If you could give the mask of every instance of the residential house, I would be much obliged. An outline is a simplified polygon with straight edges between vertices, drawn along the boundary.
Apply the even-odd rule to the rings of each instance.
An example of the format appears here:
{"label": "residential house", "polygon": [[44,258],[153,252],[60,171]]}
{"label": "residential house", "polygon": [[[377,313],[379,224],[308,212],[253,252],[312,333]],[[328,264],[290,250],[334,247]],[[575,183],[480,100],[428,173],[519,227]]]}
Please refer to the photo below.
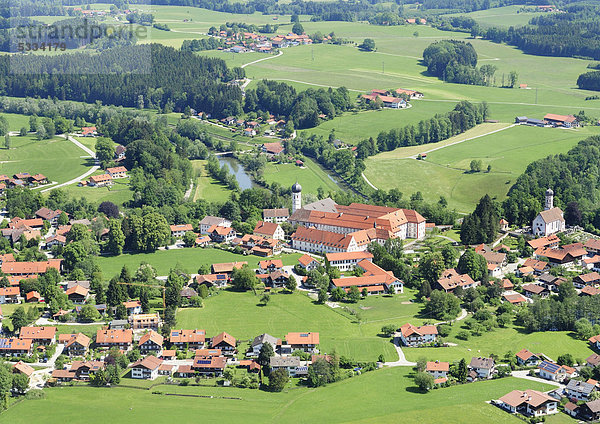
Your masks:
{"label": "residential house", "polygon": [[193,226],[190,224],[180,224],[178,225],[172,225],[170,226],[171,236],[177,239],[182,239],[186,232],[193,232]]}
{"label": "residential house", "polygon": [[569,401],[564,406],[564,412],[575,419],[578,416],[579,412],[579,407],[578,405],[574,403]]}
{"label": "residential house", "polygon": [[56,380],[56,382],[60,383],[73,381],[76,377],[75,371],[68,370],[62,369],[54,369],[51,374],[51,378]]}
{"label": "residential house", "polygon": [[90,376],[96,373],[96,372],[105,368],[105,363],[101,361],[91,360],[93,361],[73,361],[71,365],[70,371],[75,372],[75,378],[79,380],[89,380]]}
{"label": "residential house", "polygon": [[31,275],[37,275],[45,273],[50,268],[54,268],[60,272],[61,269],[62,259],[49,259],[48,261],[34,262],[2,262],[1,269],[2,273],[14,276],[26,276],[31,279]]}
{"label": "residential house", "polygon": [[262,273],[266,273],[271,272],[278,270],[282,270],[283,266],[283,264],[281,260],[265,260],[263,261],[259,261],[258,266],[259,264],[258,272]]}
{"label": "residential house", "polygon": [[540,378],[542,378],[553,381],[562,382],[566,377],[567,369],[562,366],[547,360],[543,360],[538,366],[539,374]]}
{"label": "residential house", "polygon": [[11,286],[9,287],[0,287],[0,304],[18,303],[19,299],[20,291],[19,286]]}
{"label": "residential house", "polygon": [[46,345],[54,344],[56,335],[57,328],[49,326],[34,327],[24,326],[26,327],[21,327],[20,331],[19,338],[23,340],[32,340],[33,344]]}
{"label": "residential house", "polygon": [[595,391],[595,385],[585,382],[572,379],[568,383],[564,390],[566,397],[572,400],[581,401],[587,401],[592,392]]}
{"label": "residential house", "polygon": [[545,288],[550,291],[557,291],[559,286],[564,282],[567,282],[565,278],[554,276],[549,273],[544,273],[538,278],[537,284]]}
{"label": "residential house", "polygon": [[537,355],[533,353],[526,349],[523,349],[516,354],[517,364],[521,366],[535,366],[540,363],[542,359],[541,355]]}
{"label": "residential house", "polygon": [[154,353],[157,357],[161,355],[164,340],[163,336],[159,334],[153,330],[150,330],[141,337],[138,344],[141,355],[146,355],[150,353]]}
{"label": "residential house", "polygon": [[96,336],[96,345],[100,347],[110,348],[115,347],[119,348],[121,350],[126,351],[130,349],[132,345],[133,339],[133,331],[130,329],[115,330],[110,329],[106,330],[98,330]]}
{"label": "residential house", "polygon": [[342,272],[354,270],[357,264],[363,260],[372,261],[373,257],[373,253],[366,251],[356,251],[354,252],[349,252],[329,253],[325,255],[326,258],[330,266],[338,269]]}
{"label": "residential house", "polygon": [[544,287],[543,286],[532,283],[528,284],[526,284],[522,285],[523,292],[526,297],[533,298],[534,296],[538,296],[542,298],[545,298],[549,296],[549,290]]}
{"label": "residential house", "polygon": [[12,356],[29,355],[32,353],[33,341],[32,339],[8,338],[0,338],[0,355],[7,356]]}
{"label": "residential house", "polygon": [[555,248],[559,248],[560,238],[556,234],[552,234],[547,236],[534,239],[527,241],[527,243],[531,248],[535,250],[541,247]]}
{"label": "residential house", "polygon": [[76,304],[84,304],[87,300],[89,296],[89,289],[81,285],[76,285],[71,287],[66,290],[66,294],[69,300]]}
{"label": "residential house", "polygon": [[35,216],[49,222],[55,228],[58,224],[58,219],[63,212],[60,209],[54,210],[44,207],[42,207],[36,211]]}
{"label": "residential house", "polygon": [[18,373],[26,375],[27,377],[31,377],[31,376],[35,370],[35,369],[26,363],[22,361],[19,361],[13,365],[12,370],[13,373]]}
{"label": "residential house", "polygon": [[115,148],[115,159],[118,161],[125,159],[126,155],[126,151],[127,149],[126,147],[121,145],[117,145]]}
{"label": "residential house", "polygon": [[223,332],[212,338],[211,343],[211,349],[221,349],[222,353],[227,356],[233,356],[236,352],[236,348],[237,344],[236,339],[227,333]]}
{"label": "residential house", "polygon": [[114,179],[127,178],[127,173],[128,169],[123,166],[120,166],[116,167],[106,168],[106,174],[110,175],[110,176],[114,181]]}
{"label": "residential house", "polygon": [[92,127],[82,127],[82,135],[85,137],[93,137],[97,135],[97,128],[94,126],[90,126]]}
{"label": "residential house", "polygon": [[441,276],[437,283],[437,288],[441,289],[447,293],[452,293],[457,287],[461,287],[464,289],[475,287],[480,284],[474,281],[468,274],[459,274],[457,270],[453,268],[444,270]]}
{"label": "residential house", "polygon": [[277,240],[285,240],[285,234],[283,230],[279,224],[270,222],[258,221],[253,231],[254,235]]}
{"label": "residential house", "polygon": [[277,270],[266,274],[262,274],[267,276],[263,280],[267,286],[271,287],[278,288],[284,287],[287,282],[288,282],[289,276],[285,271],[281,270]]}
{"label": "residential house", "polygon": [[158,372],[159,368],[163,361],[155,356],[149,355],[144,358],[137,361],[131,365],[131,378],[140,379],[146,379],[153,380],[158,376]]}
{"label": "residential house", "polygon": [[600,350],[600,335],[596,335],[588,339],[588,340],[592,346],[592,347],[597,349]]}
{"label": "residential house", "polygon": [[477,357],[473,357],[469,365],[470,370],[475,372],[478,379],[487,379],[491,378],[494,373],[495,369],[495,362],[493,358]]}
{"label": "residential house", "polygon": [[498,399],[502,408],[512,413],[517,413],[536,417],[558,413],[558,405],[559,401],[544,393],[534,390],[528,390],[522,391],[518,390],[514,390]]}
{"label": "residential house", "polygon": [[205,285],[209,288],[214,287],[219,288],[223,288],[228,285],[230,280],[228,274],[208,274],[204,275],[198,275],[194,278],[197,285]]}
{"label": "residential house", "polygon": [[290,216],[288,208],[279,208],[275,209],[263,209],[263,222],[270,222],[280,224],[287,221]]}
{"label": "residential house", "polygon": [[447,376],[449,372],[449,362],[443,362],[437,361],[433,362],[429,361],[428,360],[425,371],[429,374],[436,380],[441,379],[446,379],[447,381]]}
{"label": "residential house", "polygon": [[207,235],[209,234],[209,229],[214,226],[227,227],[231,227],[232,222],[224,218],[211,216],[205,216],[199,223],[200,234]]}
{"label": "residential house", "polygon": [[76,334],[63,334],[59,335],[59,343],[64,345],[63,354],[70,356],[84,356],[87,352],[89,348],[91,342],[91,338],[82,333],[78,333]]}
{"label": "residential house", "polygon": [[254,338],[250,346],[250,349],[246,356],[254,357],[258,356],[264,344],[267,343],[271,345],[275,353],[278,342],[278,339],[266,333],[264,333]]}
{"label": "residential house", "polygon": [[430,325],[426,325],[417,327],[408,323],[400,327],[399,331],[394,334],[395,343],[399,345],[401,343],[406,346],[413,347],[436,342],[438,337],[438,331],[436,326]]}
{"label": "residential house", "polygon": [[191,366],[194,371],[200,374],[213,376],[218,377],[222,376],[224,370],[227,362],[227,358],[220,356],[204,357],[200,356],[196,356]]}
{"label": "residential house", "polygon": [[57,246],[63,246],[63,248],[66,244],[66,237],[61,235],[53,235],[45,239],[45,245],[46,249],[52,249],[52,247]]}
{"label": "residential house", "polygon": [[241,262],[218,263],[213,263],[211,267],[214,274],[226,274],[229,276],[232,274],[234,269],[241,269],[245,265],[249,264],[245,261]]}
{"label": "residential house", "polygon": [[205,330],[198,330],[196,329],[192,330],[182,329],[177,330],[171,330],[169,342],[178,349],[183,350],[191,350],[198,349],[204,347],[205,342],[206,334]]}
{"label": "residential house", "polygon": [[591,355],[586,359],[586,365],[592,368],[594,368],[598,365],[600,365],[600,355],[599,355],[595,353]]}
{"label": "residential house", "polygon": [[579,296],[594,296],[600,294],[600,289],[597,288],[592,286],[584,286],[580,291]]}
{"label": "residential house", "polygon": [[110,174],[101,174],[99,175],[93,175],[89,177],[87,184],[88,185],[92,187],[100,187],[109,186],[113,184],[113,179]]}
{"label": "residential house", "polygon": [[268,155],[273,156],[277,156],[284,152],[284,148],[280,142],[274,142],[272,143],[265,143],[261,146],[262,152],[267,154]]}
{"label": "residential house", "polygon": [[213,241],[217,243],[228,243],[232,241],[236,236],[236,232],[233,228],[229,227],[219,226],[215,225],[208,230],[208,234]]}
{"label": "residential house", "polygon": [[296,350],[301,350],[305,352],[314,353],[318,353],[317,347],[319,344],[319,332],[291,332],[286,334],[285,339],[286,343],[290,348],[292,352]]}
{"label": "residential house", "polygon": [[589,256],[592,257],[596,255],[600,255],[600,239],[588,239],[584,245],[584,247],[587,251]]}
{"label": "residential house", "polygon": [[384,270],[375,264],[368,260],[363,260],[356,265],[364,272],[360,277],[350,277],[335,279],[332,280],[332,286],[342,288],[348,292],[352,286],[356,286],[360,290],[367,289],[367,294],[394,293],[403,292],[404,283],[394,276],[393,272]]}
{"label": "residential house", "polygon": [[594,286],[600,284],[600,274],[597,272],[593,272],[589,273],[576,276],[573,280],[573,285],[577,288],[582,288],[586,286]]}
{"label": "residential house", "polygon": [[288,356],[284,357],[280,356],[274,356],[270,358],[270,367],[272,371],[276,370],[283,369],[287,371],[290,377],[296,377],[297,370],[301,365],[300,358],[296,356]]}
{"label": "residential house", "polygon": [[135,301],[129,301],[123,302],[123,304],[127,310],[128,317],[129,316],[135,314],[139,314],[142,312],[142,308],[141,301],[137,300],[133,300]]}
{"label": "residential house", "polygon": [[299,258],[298,261],[301,267],[305,269],[307,273],[308,272],[309,272],[316,269],[321,265],[320,262],[315,259],[309,255],[305,254]]}
{"label": "residential house", "polygon": [[129,317],[129,321],[131,322],[131,327],[133,330],[146,329],[150,329],[158,331],[161,322],[160,317],[158,313],[151,313],[149,314],[134,314]]}
{"label": "residential house", "polygon": [[579,407],[579,416],[584,419],[588,421],[594,421],[600,419],[600,399],[596,399],[598,400],[589,401],[585,403]]}

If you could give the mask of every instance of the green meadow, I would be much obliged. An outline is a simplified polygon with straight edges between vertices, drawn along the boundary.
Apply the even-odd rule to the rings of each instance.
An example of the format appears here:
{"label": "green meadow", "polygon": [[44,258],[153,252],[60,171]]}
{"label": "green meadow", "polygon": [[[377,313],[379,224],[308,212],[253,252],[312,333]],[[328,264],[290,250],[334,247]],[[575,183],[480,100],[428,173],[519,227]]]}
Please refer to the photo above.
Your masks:
{"label": "green meadow", "polygon": [[[396,188],[408,194],[420,190],[426,200],[437,201],[441,195],[447,198],[450,207],[462,212],[468,212],[485,193],[499,200],[503,200],[511,186],[531,161],[542,158],[551,154],[565,153],[582,139],[599,133],[598,127],[587,127],[574,130],[517,126],[486,135],[483,129],[489,132],[508,126],[501,124],[485,124],[456,137],[440,143],[396,149],[395,151],[381,153],[366,160],[365,176],[376,187],[385,189]],[[482,172],[470,173],[470,163],[473,159],[483,161]],[[415,160],[413,156],[434,149],[439,146],[447,146],[427,154],[426,160]],[[471,137],[479,137],[459,144],[447,145]],[[486,172],[487,165],[491,165],[491,172]]]}
{"label": "green meadow", "polygon": [[519,5],[512,5],[467,13],[451,14],[445,16],[463,16],[473,18],[481,27],[503,27],[507,28],[511,26],[526,26],[532,18],[546,15],[546,12],[535,12],[535,6],[528,6],[526,11],[522,11],[523,6]]}
{"label": "green meadow", "polygon": [[28,172],[32,174],[42,173],[51,181],[62,183],[74,178],[84,173],[94,164],[92,159],[81,149],[69,141],[61,137],[56,137],[50,140],[38,140],[33,136],[11,136],[11,149],[0,148],[0,174],[10,175],[21,172]]}
{"label": "green meadow", "polygon": [[[159,276],[168,275],[169,270],[176,267],[190,273],[196,273],[200,265],[210,265],[214,263],[241,261],[246,261],[251,267],[255,267],[258,262],[261,258],[250,255],[241,255],[226,251],[210,248],[180,248],[182,249],[161,250],[151,253],[124,254],[117,256],[102,256],[97,258],[97,262],[105,276],[112,276],[119,273],[124,264],[132,271],[138,268],[140,264],[147,263],[153,266]],[[284,265],[295,265],[301,254],[285,254],[280,257],[283,261]]]}
{"label": "green meadow", "polygon": [[193,191],[191,197],[193,201],[204,199],[210,202],[222,202],[229,199],[232,191],[209,175],[206,170],[206,160],[195,160],[191,162],[196,174]]}
{"label": "green meadow", "polygon": [[303,192],[316,194],[320,186],[326,193],[329,191],[338,191],[340,188],[337,183],[333,181],[329,175],[315,162],[309,158],[305,158],[303,167],[296,166],[295,163],[278,164],[272,163],[268,163],[264,172],[264,178],[269,183],[277,182],[281,185],[285,187],[293,185],[296,181],[301,184]]}
{"label": "green meadow", "polygon": [[[280,423],[318,422],[339,423],[369,423],[384,422],[423,423],[520,423],[518,419],[485,402],[500,397],[514,389],[550,390],[552,386],[526,380],[510,378],[480,382],[436,390],[423,394],[414,387],[410,370],[403,368],[388,368],[371,372],[320,388],[292,387],[278,393],[236,388],[158,385],[151,390],[124,388],[64,387],[45,389],[46,397],[40,400],[28,400],[18,403],[0,415],[0,422],[14,424],[29,423],[42,415],[47,424],[85,421],[92,424],[109,422],[117,424],[136,422],[192,422],[201,416],[204,422],[236,423],[241,422]],[[164,396],[152,392],[175,394],[183,396]]]}

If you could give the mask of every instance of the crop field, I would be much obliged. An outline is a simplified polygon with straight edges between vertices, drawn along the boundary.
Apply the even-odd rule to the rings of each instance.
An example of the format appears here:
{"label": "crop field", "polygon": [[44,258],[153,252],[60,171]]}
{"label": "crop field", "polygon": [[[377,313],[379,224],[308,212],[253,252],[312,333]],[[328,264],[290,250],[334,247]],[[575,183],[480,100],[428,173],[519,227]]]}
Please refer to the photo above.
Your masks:
{"label": "crop field", "polygon": [[[210,265],[214,263],[241,261],[247,261],[250,266],[254,267],[261,258],[254,256],[248,256],[235,254],[231,252],[210,248],[180,248],[182,249],[165,250],[161,250],[151,253],[123,254],[118,256],[104,256],[97,258],[97,262],[105,276],[112,276],[119,273],[124,264],[133,271],[138,268],[141,263],[147,263],[153,266],[156,270],[159,276],[168,275],[169,269],[177,267],[189,273],[196,273],[200,265],[205,264]],[[279,257],[274,257],[282,259],[284,265],[295,265],[301,254],[286,254]]]}
{"label": "crop field", "polygon": [[10,149],[0,148],[0,173],[10,175],[20,172],[28,172],[32,174],[41,173],[48,177],[49,181],[64,182],[74,178],[86,172],[93,164],[93,160],[82,150],[74,144],[64,138],[56,137],[50,140],[38,140],[33,136],[12,136]]}
{"label": "crop field", "polygon": [[[553,154],[566,152],[581,140],[599,132],[597,127],[587,127],[576,130],[567,130],[521,126],[509,128],[487,135],[485,131],[491,132],[508,126],[505,124],[486,124],[447,141],[434,144],[396,149],[395,151],[381,153],[367,159],[365,175],[372,184],[379,188],[389,189],[394,187],[407,194],[420,190],[428,201],[437,201],[441,195],[447,198],[450,207],[462,212],[469,212],[479,199],[486,193],[499,200],[503,200],[511,186],[531,161]],[[482,172],[470,173],[470,162],[473,158],[483,162]],[[414,159],[417,154],[426,152],[440,146],[448,146],[427,154],[427,159],[419,161]],[[472,137],[479,137],[459,144],[446,145]],[[490,172],[485,172],[488,164],[492,167]]]}
{"label": "crop field", "polygon": [[265,180],[269,183],[277,182],[283,186],[291,186],[297,181],[301,184],[303,192],[316,194],[320,186],[326,193],[330,191],[338,191],[339,187],[317,163],[307,157],[304,163],[304,167],[297,167],[294,163],[280,164],[268,163],[264,173]]}
{"label": "crop field", "polygon": [[[46,389],[46,399],[24,401],[12,407],[0,416],[0,422],[15,424],[31,422],[42,415],[47,424],[85,421],[92,424],[110,422],[117,424],[135,422],[189,422],[201,415],[206,422],[232,423],[237,422],[288,423],[328,421],[332,423],[359,422],[363,423],[386,422],[427,423],[441,422],[450,423],[479,423],[486,422],[518,424],[520,420],[485,402],[499,397],[514,389],[550,390],[551,386],[535,382],[510,378],[476,383],[436,390],[423,394],[415,388],[407,368],[386,368],[316,389],[301,387],[288,389],[281,393],[272,393],[256,390],[222,387],[185,387],[162,385],[149,390],[122,388],[63,387]],[[152,391],[189,396],[160,396]],[[189,397],[197,394],[204,397]],[[85,409],[79,406],[85,402]]]}

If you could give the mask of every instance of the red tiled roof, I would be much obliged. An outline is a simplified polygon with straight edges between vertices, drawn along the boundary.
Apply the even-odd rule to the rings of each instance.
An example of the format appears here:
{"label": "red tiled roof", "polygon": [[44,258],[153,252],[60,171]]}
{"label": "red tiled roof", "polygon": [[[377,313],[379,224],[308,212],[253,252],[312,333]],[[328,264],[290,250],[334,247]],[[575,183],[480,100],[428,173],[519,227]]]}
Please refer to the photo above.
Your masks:
{"label": "red tiled roof", "polygon": [[319,332],[308,332],[304,333],[300,332],[291,332],[286,334],[285,339],[287,344],[294,345],[307,345],[305,344],[318,345],[319,343]]}
{"label": "red tiled roof", "polygon": [[212,339],[211,347],[215,347],[223,342],[233,347],[237,346],[236,345],[236,339],[227,333],[226,332],[222,332],[214,337]]}
{"label": "red tiled roof", "polygon": [[140,338],[139,343],[140,346],[149,341],[151,341],[155,343],[160,346],[162,346],[164,340],[163,336],[152,330],[151,330],[146,333]]}
{"label": "red tiled roof", "polygon": [[101,344],[122,344],[124,343],[131,344],[132,342],[133,333],[131,329],[122,329],[118,330],[114,329],[112,330],[98,330],[96,337],[96,343]]}
{"label": "red tiled roof", "polygon": [[44,340],[54,339],[57,329],[56,327],[42,326],[44,327],[22,327],[20,330],[20,338],[23,339],[46,339]]}

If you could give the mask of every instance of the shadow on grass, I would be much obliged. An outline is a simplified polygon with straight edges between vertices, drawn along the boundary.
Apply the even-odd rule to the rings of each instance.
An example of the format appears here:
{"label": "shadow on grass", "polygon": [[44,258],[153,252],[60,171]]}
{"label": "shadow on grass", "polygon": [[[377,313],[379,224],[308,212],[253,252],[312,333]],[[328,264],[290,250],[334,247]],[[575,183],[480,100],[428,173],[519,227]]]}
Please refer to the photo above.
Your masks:
{"label": "shadow on grass", "polygon": [[418,387],[414,386],[409,386],[405,388],[406,391],[410,393],[421,394],[426,394],[429,392],[425,391],[424,391]]}

